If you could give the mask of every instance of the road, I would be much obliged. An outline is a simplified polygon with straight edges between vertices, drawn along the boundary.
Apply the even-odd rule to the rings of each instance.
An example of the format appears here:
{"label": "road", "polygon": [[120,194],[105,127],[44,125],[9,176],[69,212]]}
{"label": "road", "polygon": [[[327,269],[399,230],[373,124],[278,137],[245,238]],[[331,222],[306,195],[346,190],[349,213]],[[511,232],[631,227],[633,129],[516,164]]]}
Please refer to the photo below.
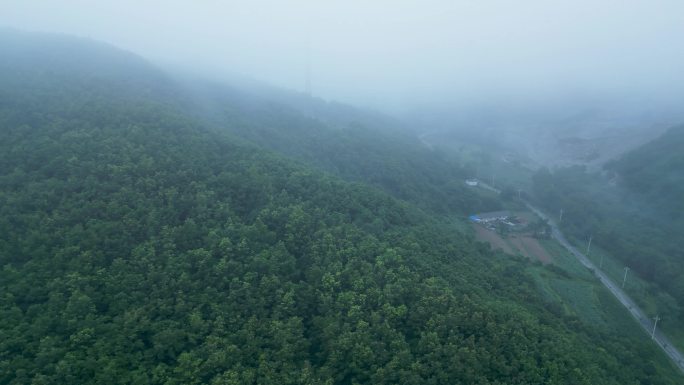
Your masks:
{"label": "road", "polygon": [[[618,300],[630,313],[650,337],[654,327],[654,321],[646,315],[626,293],[602,271],[595,266],[586,256],[569,243],[557,226],[554,221],[538,209],[526,202],[526,206],[538,216],[548,222],[552,230],[552,237],[575,256],[578,260],[594,274],[597,278]],[[666,354],[683,373],[684,371],[684,357],[680,351],[674,347],[668,338],[661,331],[656,331],[653,340]]]}
{"label": "road", "polygon": [[[654,321],[646,315],[626,293],[601,270],[596,267],[587,256],[580,252],[573,246],[569,243],[560,230],[554,220],[550,218],[540,210],[525,201],[526,206],[539,217],[547,221],[552,230],[552,237],[556,240],[572,254],[578,259],[580,263],[589,269],[596,277],[617,299],[629,312],[646,333],[651,336],[654,326]],[[654,341],[683,373],[684,371],[684,355],[676,348],[672,344],[668,338],[657,329],[653,338]],[[500,191],[494,187],[480,181],[479,186],[485,189],[495,192],[500,193]]]}

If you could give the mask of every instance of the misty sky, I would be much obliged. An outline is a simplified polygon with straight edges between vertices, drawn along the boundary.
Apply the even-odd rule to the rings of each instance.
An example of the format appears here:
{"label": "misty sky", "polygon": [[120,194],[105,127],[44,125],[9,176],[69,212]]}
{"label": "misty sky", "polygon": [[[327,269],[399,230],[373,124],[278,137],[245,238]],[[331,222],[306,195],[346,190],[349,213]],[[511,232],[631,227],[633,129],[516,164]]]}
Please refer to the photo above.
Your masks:
{"label": "misty sky", "polygon": [[307,57],[311,64],[312,89],[315,95],[389,109],[435,102],[516,98],[525,100],[543,99],[551,95],[606,95],[636,93],[650,97],[668,97],[684,89],[684,1],[631,0],[516,1],[458,0],[408,1],[395,0],[297,1],[258,0],[232,1],[126,0],[106,1],[84,0],[1,0],[0,5],[0,26],[73,34],[105,41],[159,62],[185,66],[211,73],[238,73],[277,85],[300,90],[304,89]]}

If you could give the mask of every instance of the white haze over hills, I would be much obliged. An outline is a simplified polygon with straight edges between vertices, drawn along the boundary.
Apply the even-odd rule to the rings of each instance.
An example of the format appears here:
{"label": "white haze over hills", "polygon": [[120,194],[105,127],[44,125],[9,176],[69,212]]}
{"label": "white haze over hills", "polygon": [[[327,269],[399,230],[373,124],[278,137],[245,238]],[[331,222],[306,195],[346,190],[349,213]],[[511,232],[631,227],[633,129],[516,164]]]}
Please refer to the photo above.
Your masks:
{"label": "white haze over hills", "polygon": [[684,92],[684,2],[671,0],[479,1],[428,0],[394,1],[283,1],[271,0],[237,1],[126,0],[106,1],[64,0],[5,0],[0,3],[0,26],[20,29],[73,34],[107,42],[168,66],[182,68],[220,79],[238,75],[302,93],[309,78],[314,96],[377,109],[408,121],[420,133],[469,132],[484,141],[525,152],[539,162],[566,163],[594,146],[603,149],[589,161],[596,163],[658,135],[666,127],[684,120],[681,109]]}

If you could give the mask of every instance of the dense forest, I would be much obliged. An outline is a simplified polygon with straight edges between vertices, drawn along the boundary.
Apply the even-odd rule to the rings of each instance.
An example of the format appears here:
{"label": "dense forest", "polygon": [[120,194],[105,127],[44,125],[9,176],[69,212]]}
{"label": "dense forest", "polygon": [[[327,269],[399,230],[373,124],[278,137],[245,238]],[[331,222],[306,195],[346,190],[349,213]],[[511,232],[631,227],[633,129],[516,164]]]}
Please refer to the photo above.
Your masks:
{"label": "dense forest", "polygon": [[661,137],[624,155],[621,159],[610,162],[602,173],[591,173],[580,167],[560,169],[552,173],[543,169],[534,176],[535,195],[549,210],[556,212],[563,207],[564,213],[562,227],[577,239],[585,240],[593,233],[593,241],[609,251],[643,278],[668,294],[659,296],[668,306],[658,309],[672,320],[684,321],[684,282],[681,278],[684,273],[684,222],[683,211],[684,175],[681,171],[684,160],[684,127],[678,126],[671,129]]}
{"label": "dense forest", "polygon": [[666,219],[684,222],[684,175],[682,171],[684,167],[684,126],[677,126],[671,128],[659,138],[626,154],[622,158],[607,165],[607,169],[617,174],[620,184],[631,192],[637,195],[655,209]]}
{"label": "dense forest", "polygon": [[468,171],[445,154],[421,145],[412,132],[407,132],[400,124],[389,119],[381,119],[370,113],[311,98],[302,101],[301,96],[294,93],[288,94],[293,101],[288,102],[282,94],[270,89],[244,94],[239,88],[213,83],[184,84],[189,99],[185,103],[191,114],[220,132],[227,131],[240,138],[261,147],[267,148],[321,170],[329,172],[347,180],[363,182],[380,188],[394,196],[439,215],[466,215],[478,211],[496,210],[501,205],[494,200],[476,194],[464,185],[463,180],[470,176]]}
{"label": "dense forest", "polygon": [[[439,155],[412,148],[404,137],[358,127],[318,129],[311,117],[257,121],[251,131],[240,121],[207,122],[191,111],[171,80],[140,59],[104,45],[62,37],[7,33],[0,38],[0,261],[0,384],[657,384],[676,384],[680,378],[665,364],[653,358],[657,351],[645,340],[596,330],[544,303],[526,270],[530,262],[490,251],[489,247],[459,232],[447,217],[433,213],[447,203],[451,213],[464,213],[475,205],[497,205],[453,187],[453,198],[441,195],[459,173],[440,175]],[[320,133],[318,144],[301,144],[300,156],[247,136],[270,128],[285,140]]]}

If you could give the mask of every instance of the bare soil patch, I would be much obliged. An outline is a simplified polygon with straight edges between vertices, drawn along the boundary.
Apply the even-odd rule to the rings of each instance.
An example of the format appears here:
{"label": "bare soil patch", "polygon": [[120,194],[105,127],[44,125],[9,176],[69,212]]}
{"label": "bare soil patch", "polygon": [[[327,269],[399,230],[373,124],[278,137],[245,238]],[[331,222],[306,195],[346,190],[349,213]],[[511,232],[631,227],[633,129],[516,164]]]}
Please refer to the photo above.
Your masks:
{"label": "bare soil patch", "polygon": [[487,229],[480,225],[476,224],[472,226],[474,226],[476,232],[476,236],[477,240],[489,243],[493,249],[500,249],[507,253],[514,254],[514,252],[508,243],[495,232]]}
{"label": "bare soil patch", "polygon": [[513,237],[509,240],[512,245],[523,255],[529,258],[534,258],[540,261],[545,264],[551,263],[552,261],[551,255],[548,252],[544,247],[540,245],[537,239],[527,236],[520,236],[518,237]]}
{"label": "bare soil patch", "polygon": [[520,254],[531,259],[536,259],[545,264],[552,263],[552,258],[548,251],[539,243],[537,239],[527,235],[512,235],[506,238],[502,238],[499,234],[480,225],[474,224],[473,226],[475,230],[477,240],[489,243],[493,249],[499,249],[509,254]]}

